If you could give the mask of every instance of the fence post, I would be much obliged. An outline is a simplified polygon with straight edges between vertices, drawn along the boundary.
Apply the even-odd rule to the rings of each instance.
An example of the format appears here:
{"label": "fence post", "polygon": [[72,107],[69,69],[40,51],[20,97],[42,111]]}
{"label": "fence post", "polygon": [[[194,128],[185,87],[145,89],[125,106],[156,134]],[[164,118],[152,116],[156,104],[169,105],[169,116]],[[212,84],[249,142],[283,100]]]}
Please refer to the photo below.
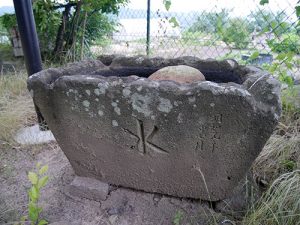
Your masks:
{"label": "fence post", "polygon": [[151,4],[150,6],[151,0],[147,0],[147,33],[146,48],[146,52],[148,57],[150,53],[150,28],[151,12]]}
{"label": "fence post", "polygon": [[[42,64],[39,45],[33,13],[31,0],[13,0],[17,22],[21,40],[27,72],[29,76],[33,74],[42,70]],[[47,128],[45,121],[40,111],[35,104],[35,109],[37,114],[38,122],[41,130],[46,130]]]}

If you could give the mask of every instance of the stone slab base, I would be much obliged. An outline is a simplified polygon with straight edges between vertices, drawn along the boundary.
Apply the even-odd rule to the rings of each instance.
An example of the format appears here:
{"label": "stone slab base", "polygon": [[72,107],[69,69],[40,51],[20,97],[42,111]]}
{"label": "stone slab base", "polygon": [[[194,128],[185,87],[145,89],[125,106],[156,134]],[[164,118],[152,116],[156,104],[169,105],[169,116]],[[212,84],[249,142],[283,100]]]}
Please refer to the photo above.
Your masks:
{"label": "stone slab base", "polygon": [[21,128],[20,130],[19,130],[14,138],[16,142],[20,143],[18,144],[28,145],[39,144],[48,143],[52,141],[55,141],[55,139],[51,131],[42,131],[39,129],[39,125],[38,124],[30,127]]}
{"label": "stone slab base", "polygon": [[85,198],[96,201],[101,201],[106,200],[109,190],[109,185],[98,180],[92,178],[82,177],[76,176],[74,180],[72,182],[67,188],[67,192],[72,196],[76,197]]}

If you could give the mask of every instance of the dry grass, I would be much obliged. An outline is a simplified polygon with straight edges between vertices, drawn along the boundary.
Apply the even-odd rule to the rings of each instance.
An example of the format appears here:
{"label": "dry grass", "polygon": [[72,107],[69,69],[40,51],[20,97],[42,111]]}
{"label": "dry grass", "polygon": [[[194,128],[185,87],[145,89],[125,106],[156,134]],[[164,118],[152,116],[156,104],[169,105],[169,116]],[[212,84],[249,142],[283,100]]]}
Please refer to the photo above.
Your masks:
{"label": "dry grass", "polygon": [[268,184],[281,175],[281,174],[293,171],[293,170],[300,169],[300,115],[295,114],[291,114],[287,115],[285,111],[282,118],[282,122],[280,122],[277,130],[271,137],[261,153],[254,163],[253,168],[254,173],[257,179],[263,183]]}
{"label": "dry grass", "polygon": [[22,127],[26,123],[28,123],[28,119],[34,115],[34,109],[32,101],[26,87],[26,82],[27,76],[25,72],[21,72],[17,75],[6,75],[0,77],[0,141],[3,143],[13,143],[13,136],[18,128]]}
{"label": "dry grass", "polygon": [[243,220],[243,225],[300,225],[300,116],[299,109],[291,105],[288,107],[284,107],[282,118],[276,130],[269,140],[262,152],[256,160],[253,166],[253,171],[257,181],[261,184],[266,186],[268,189],[259,201],[251,209]]}
{"label": "dry grass", "polygon": [[255,207],[244,219],[243,224],[248,225],[300,225],[300,170],[295,170],[295,171],[283,174],[276,179],[268,190],[260,200]]}
{"label": "dry grass", "polygon": [[294,88],[289,88],[282,91],[283,110],[282,114],[281,119],[274,133],[269,140],[265,146],[263,150],[254,163],[253,168],[254,173],[259,180],[266,184],[269,184],[282,174],[287,173],[300,168],[300,111],[298,105],[297,96],[300,96],[300,88],[296,88],[292,87]]}

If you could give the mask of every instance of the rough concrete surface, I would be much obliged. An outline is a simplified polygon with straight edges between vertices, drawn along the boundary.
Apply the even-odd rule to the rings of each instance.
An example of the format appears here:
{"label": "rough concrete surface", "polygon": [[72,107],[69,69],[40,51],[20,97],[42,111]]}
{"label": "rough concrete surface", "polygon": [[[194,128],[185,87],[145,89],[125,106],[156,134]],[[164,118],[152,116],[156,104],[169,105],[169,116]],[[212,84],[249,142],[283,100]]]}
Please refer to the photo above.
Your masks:
{"label": "rough concrete surface", "polygon": [[0,224],[13,224],[14,221],[18,221],[22,216],[27,214],[28,205],[27,192],[31,184],[27,178],[27,172],[33,170],[37,162],[48,165],[49,169],[48,173],[49,181],[45,188],[41,190],[41,198],[39,205],[44,209],[41,218],[46,219],[51,225],[173,225],[209,225],[224,224],[223,221],[229,220],[234,221],[234,218],[228,215],[219,213],[212,208],[212,204],[204,201],[178,198],[156,194],[142,192],[114,186],[110,186],[107,198],[103,201],[97,201],[84,198],[78,196],[70,195],[67,189],[74,179],[75,175],[70,163],[61,150],[55,143],[36,146],[29,146],[21,148],[13,148],[0,151],[1,162],[0,167]]}
{"label": "rough concrete surface", "polygon": [[98,201],[105,200],[107,197],[109,190],[109,185],[98,180],[92,178],[84,177],[80,177],[76,176],[70,185],[66,189],[69,194],[78,197],[85,198]]}
{"label": "rough concrete surface", "polygon": [[[69,160],[77,175],[95,178],[104,182],[154,193],[159,193],[182,197],[199,198],[204,200],[215,201],[224,199],[230,195],[239,182],[243,178],[268,139],[277,123],[280,114],[279,83],[268,74],[256,68],[238,66],[236,62],[231,60],[224,61],[200,60],[194,57],[185,57],[173,59],[134,57],[116,57],[108,67],[98,61],[86,61],[70,65],[66,68],[45,70],[31,77],[28,82],[29,88],[33,94],[35,102],[39,107],[56,139]],[[162,67],[174,65],[188,65],[200,70],[209,81],[180,84],[173,81],[152,81],[145,78]]]}

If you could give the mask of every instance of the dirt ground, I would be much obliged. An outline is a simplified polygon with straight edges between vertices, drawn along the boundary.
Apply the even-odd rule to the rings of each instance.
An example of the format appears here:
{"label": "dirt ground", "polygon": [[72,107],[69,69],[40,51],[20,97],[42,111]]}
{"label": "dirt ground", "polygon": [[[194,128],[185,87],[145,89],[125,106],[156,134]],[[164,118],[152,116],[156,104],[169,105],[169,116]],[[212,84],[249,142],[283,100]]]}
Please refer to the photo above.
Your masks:
{"label": "dirt ground", "polygon": [[236,213],[244,207],[244,196],[243,191],[238,191],[231,200],[217,203],[211,203],[198,200],[182,199],[118,187],[110,186],[110,191],[105,201],[98,202],[74,196],[69,192],[67,186],[74,180],[75,175],[67,159],[57,144],[53,142],[49,144],[34,146],[24,146],[7,148],[0,150],[0,224],[11,224],[27,213],[27,191],[30,186],[27,176],[28,171],[33,170],[37,162],[49,165],[48,175],[50,180],[46,187],[42,191],[40,204],[43,208],[42,218],[46,219],[50,224],[61,225],[140,225],[164,225],[173,224],[177,225],[186,224],[197,224],[201,225],[214,224],[233,224],[235,214],[227,212],[229,201],[233,200],[232,206]]}

